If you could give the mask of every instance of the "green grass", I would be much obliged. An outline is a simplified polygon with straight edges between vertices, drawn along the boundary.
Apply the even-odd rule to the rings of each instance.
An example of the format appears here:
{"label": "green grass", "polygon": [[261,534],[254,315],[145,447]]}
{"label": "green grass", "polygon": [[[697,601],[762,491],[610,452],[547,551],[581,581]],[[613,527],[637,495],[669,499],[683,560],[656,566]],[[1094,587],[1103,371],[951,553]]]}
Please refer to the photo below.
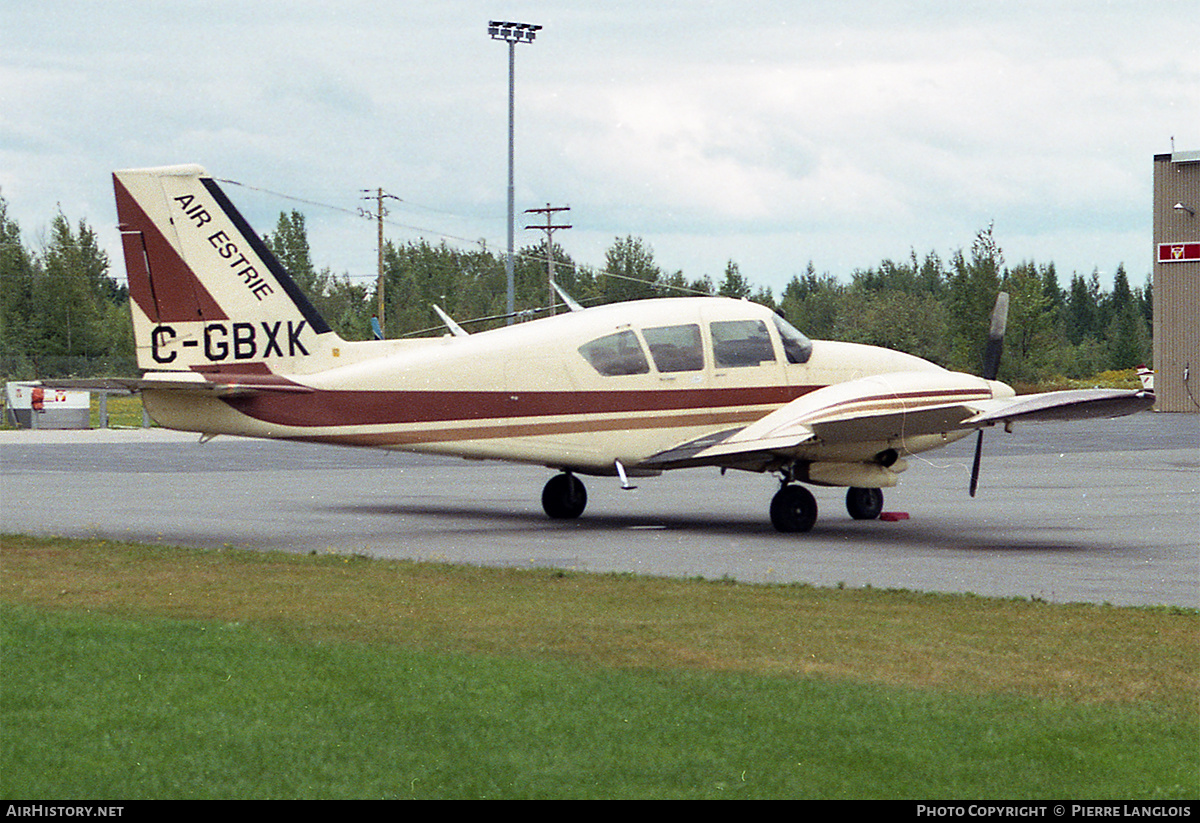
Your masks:
{"label": "green grass", "polygon": [[[128,396],[120,395],[110,395],[107,400],[108,424],[109,428],[140,428],[143,424],[143,410],[141,394]],[[93,393],[91,397],[91,426],[96,429],[100,424],[99,404],[100,394]]]}
{"label": "green grass", "polygon": [[[131,396],[121,395],[111,395],[108,399],[108,427],[113,428],[139,428],[143,426],[143,408],[140,394]],[[92,393],[90,401],[90,428],[100,428],[100,393]],[[10,430],[14,428],[11,424],[6,410],[0,407],[0,430]]]}
{"label": "green grass", "polygon": [[978,798],[1045,797],[1129,798],[1194,796],[1195,736],[1185,717],[1144,707],[1090,707],[1006,696],[982,698],[902,688],[756,676],[612,669],[484,655],[441,654],[359,644],[286,642],[245,625],[165,620],[135,620],[8,607],[3,611],[4,675],[3,794],[7,797],[101,798],[344,797],[493,798],[901,797]]}
{"label": "green grass", "polygon": [[1194,798],[1200,795],[1196,611],[1178,609],[1122,609],[863,590],[840,590],[397,563],[346,557],[191,551],[92,541],[39,540],[5,535],[0,550],[0,796],[66,799],[207,798],[1124,798]]}

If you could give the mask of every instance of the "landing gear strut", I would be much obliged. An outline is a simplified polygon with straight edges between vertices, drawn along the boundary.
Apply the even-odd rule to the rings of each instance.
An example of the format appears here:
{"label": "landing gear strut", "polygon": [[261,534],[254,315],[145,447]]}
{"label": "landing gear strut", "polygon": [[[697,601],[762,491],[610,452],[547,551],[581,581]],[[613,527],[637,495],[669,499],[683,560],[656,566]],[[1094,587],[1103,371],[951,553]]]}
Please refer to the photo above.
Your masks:
{"label": "landing gear strut", "polygon": [[852,488],[847,489],[846,502],[847,509],[852,518],[859,520],[873,520],[879,517],[883,508],[883,491],[877,488]]}
{"label": "landing gear strut", "polygon": [[770,507],[771,522],[778,531],[786,533],[807,532],[812,528],[817,518],[818,510],[816,501],[812,494],[803,486],[785,483],[776,494],[772,500]]}
{"label": "landing gear strut", "polygon": [[553,519],[576,519],[583,513],[587,503],[587,493],[584,484],[571,473],[565,472],[551,478],[545,485],[542,495],[542,504],[547,515]]}

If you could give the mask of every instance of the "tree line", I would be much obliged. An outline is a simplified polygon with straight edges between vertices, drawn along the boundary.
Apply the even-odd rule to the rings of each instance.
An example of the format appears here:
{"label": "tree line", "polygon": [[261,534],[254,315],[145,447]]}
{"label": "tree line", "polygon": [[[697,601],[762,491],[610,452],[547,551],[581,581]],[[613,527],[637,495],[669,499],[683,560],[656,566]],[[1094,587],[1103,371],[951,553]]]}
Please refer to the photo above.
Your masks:
{"label": "tree line", "polygon": [[[601,266],[578,265],[558,244],[525,246],[514,259],[515,300],[520,320],[546,314],[558,299],[548,286],[550,254],[557,283],[583,305],[680,295],[718,295],[750,300],[769,306],[811,337],[881,345],[915,354],[950,368],[977,373],[995,296],[1003,289],[1011,296],[1001,380],[1030,383],[1056,377],[1085,378],[1105,370],[1131,368],[1150,361],[1152,327],[1151,286],[1132,287],[1123,266],[1117,269],[1111,290],[1102,289],[1098,273],[1072,275],[1064,288],[1052,263],[1024,262],[1008,267],[991,226],[978,232],[969,251],[957,250],[944,259],[935,252],[882,262],[843,279],[817,271],[812,263],[791,278],[780,295],[753,283],[731,259],[718,280],[707,275],[692,279],[659,266],[649,243],[637,236],[615,237]],[[0,197],[0,365],[5,379],[137,373],[126,287],[109,275],[110,263],[93,230],[82,221],[74,226],[60,213],[54,216],[40,249],[29,249]],[[421,240],[383,243],[384,336],[444,334],[432,304],[437,304],[471,332],[507,323],[505,255]],[[303,212],[283,212],[264,241],[335,330],[346,339],[370,339],[378,303],[377,280],[361,281],[313,266]]]}
{"label": "tree line", "polygon": [[1148,276],[1143,287],[1132,287],[1123,264],[1118,266],[1111,290],[1103,290],[1096,270],[1088,276],[1075,272],[1064,288],[1053,263],[1022,262],[1008,268],[991,226],[978,233],[969,252],[955,251],[947,261],[932,252],[919,259],[914,251],[903,261],[884,260],[878,267],[853,272],[849,284],[815,272],[811,264],[803,275],[794,276],[785,289],[777,307],[792,323],[814,337],[880,345],[909,352],[956,370],[978,373],[996,294],[1003,290],[1011,296],[1000,379],[1031,383],[1061,377],[1083,379],[1108,370],[1130,369],[1152,362],[1152,285]]}
{"label": "tree line", "polygon": [[39,250],[30,250],[23,241],[18,223],[8,216],[7,202],[0,196],[0,371],[5,380],[68,376],[123,375],[137,372],[127,288],[109,275],[109,260],[94,231],[82,220],[74,227],[61,212],[55,215]]}

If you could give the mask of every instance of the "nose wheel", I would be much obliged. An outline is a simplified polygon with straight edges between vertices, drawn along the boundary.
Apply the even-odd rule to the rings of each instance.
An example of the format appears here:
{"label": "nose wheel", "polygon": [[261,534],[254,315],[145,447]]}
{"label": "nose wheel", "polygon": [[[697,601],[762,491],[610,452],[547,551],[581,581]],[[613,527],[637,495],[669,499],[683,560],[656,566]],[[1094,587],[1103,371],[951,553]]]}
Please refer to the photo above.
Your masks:
{"label": "nose wheel", "polygon": [[565,472],[551,478],[545,485],[542,495],[542,502],[545,513],[552,519],[576,519],[583,513],[587,503],[587,493],[584,484],[571,473]]}

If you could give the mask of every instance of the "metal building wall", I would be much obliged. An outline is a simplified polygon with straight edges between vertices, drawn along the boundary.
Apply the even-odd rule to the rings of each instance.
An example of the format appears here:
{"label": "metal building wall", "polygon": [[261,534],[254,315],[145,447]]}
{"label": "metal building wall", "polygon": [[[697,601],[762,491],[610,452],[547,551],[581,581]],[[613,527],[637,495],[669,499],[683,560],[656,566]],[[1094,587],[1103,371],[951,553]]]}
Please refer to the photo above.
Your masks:
{"label": "metal building wall", "polygon": [[1195,214],[1200,211],[1200,152],[1178,152],[1154,156],[1154,266],[1153,273],[1154,355],[1156,411],[1200,413],[1200,217]]}

